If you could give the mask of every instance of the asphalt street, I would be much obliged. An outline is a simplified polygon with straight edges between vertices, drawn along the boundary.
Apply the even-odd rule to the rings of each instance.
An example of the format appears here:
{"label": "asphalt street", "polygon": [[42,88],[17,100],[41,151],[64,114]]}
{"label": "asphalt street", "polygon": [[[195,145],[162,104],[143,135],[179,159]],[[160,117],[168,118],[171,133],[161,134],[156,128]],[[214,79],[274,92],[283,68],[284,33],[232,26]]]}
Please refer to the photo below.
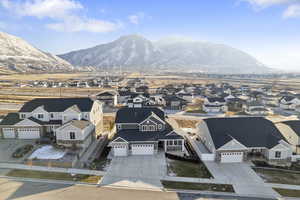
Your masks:
{"label": "asphalt street", "polygon": [[223,199],[250,200],[261,200],[257,198],[247,198],[232,196],[223,196],[203,194],[193,194],[184,192],[180,193],[174,192],[145,191],[141,190],[123,189],[112,188],[91,186],[83,185],[69,185],[50,183],[27,182],[12,180],[5,178],[0,178],[0,200],[42,200],[80,200],[84,199],[93,200],[104,200],[108,199],[121,200],[154,200],[152,199],[161,200],[186,200]]}

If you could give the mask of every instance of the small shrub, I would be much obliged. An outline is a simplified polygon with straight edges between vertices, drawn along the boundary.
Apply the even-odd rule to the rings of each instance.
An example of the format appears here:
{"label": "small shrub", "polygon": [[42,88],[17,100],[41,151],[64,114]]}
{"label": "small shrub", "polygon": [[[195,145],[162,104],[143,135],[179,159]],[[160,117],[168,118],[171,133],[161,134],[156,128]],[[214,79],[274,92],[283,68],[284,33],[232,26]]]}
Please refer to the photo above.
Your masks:
{"label": "small shrub", "polygon": [[27,145],[25,145],[19,148],[13,153],[12,157],[15,158],[21,158],[28,153],[33,149],[33,145],[29,144]]}

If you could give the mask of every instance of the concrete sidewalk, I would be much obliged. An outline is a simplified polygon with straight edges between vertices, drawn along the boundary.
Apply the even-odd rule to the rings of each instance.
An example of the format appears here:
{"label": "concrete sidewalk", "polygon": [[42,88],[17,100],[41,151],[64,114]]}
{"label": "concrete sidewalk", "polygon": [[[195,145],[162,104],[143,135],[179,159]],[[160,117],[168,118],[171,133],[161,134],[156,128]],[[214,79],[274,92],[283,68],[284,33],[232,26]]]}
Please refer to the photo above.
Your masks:
{"label": "concrete sidewalk", "polygon": [[102,171],[92,170],[81,169],[69,168],[48,167],[42,166],[33,166],[21,164],[4,163],[0,163],[0,168],[7,169],[11,169],[30,170],[37,171],[56,172],[73,174],[79,174],[94,175],[101,176],[105,175],[106,172]]}

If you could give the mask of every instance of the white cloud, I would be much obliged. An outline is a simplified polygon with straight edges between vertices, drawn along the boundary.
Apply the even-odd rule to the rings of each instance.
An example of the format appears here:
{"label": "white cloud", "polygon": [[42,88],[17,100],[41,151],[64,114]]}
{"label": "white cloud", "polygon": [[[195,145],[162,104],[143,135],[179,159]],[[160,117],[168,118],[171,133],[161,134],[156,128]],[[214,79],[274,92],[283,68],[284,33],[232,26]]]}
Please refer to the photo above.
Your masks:
{"label": "white cloud", "polygon": [[80,11],[84,9],[84,6],[79,2],[75,0],[26,0],[20,1],[4,0],[0,0],[0,4],[4,8],[22,17],[27,16],[35,17],[40,19],[47,18],[52,19],[54,22],[46,25],[47,28],[58,31],[79,32],[77,31],[100,32],[110,32],[116,30],[120,26],[116,23],[112,22],[98,19],[90,18],[84,16],[80,14]]}
{"label": "white cloud", "polygon": [[241,1],[245,1],[251,4],[256,9],[263,9],[272,6],[278,5],[282,5],[286,6],[286,7],[282,15],[284,19],[285,18],[293,18],[300,17],[300,0],[243,0]]}
{"label": "white cloud", "polygon": [[136,25],[140,24],[141,20],[143,20],[145,18],[145,14],[142,12],[141,12],[128,16],[128,18],[130,22],[131,23]]}
{"label": "white cloud", "polygon": [[291,5],[284,11],[283,16],[285,18],[295,18],[300,17],[300,4],[293,4],[295,5]]}
{"label": "white cloud", "polygon": [[110,32],[115,30],[119,28],[121,25],[116,23],[112,23],[107,21],[100,20],[87,18],[82,18],[75,16],[74,16],[66,18],[63,22],[48,24],[46,25],[48,28],[56,31],[69,32],[77,32],[82,31],[95,32]]}
{"label": "white cloud", "polygon": [[291,3],[295,1],[296,0],[244,0],[242,1],[246,1],[248,2],[254,6],[258,7],[262,7],[262,8],[271,6],[280,4]]}

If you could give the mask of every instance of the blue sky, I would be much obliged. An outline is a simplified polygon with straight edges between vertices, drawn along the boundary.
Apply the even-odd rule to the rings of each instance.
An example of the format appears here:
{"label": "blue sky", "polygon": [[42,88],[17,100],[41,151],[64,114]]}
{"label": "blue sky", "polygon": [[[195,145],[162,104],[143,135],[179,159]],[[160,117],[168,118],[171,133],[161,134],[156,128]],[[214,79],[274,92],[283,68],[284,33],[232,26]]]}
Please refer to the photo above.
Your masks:
{"label": "blue sky", "polygon": [[300,0],[190,0],[186,1],[180,0],[0,0],[0,30],[23,38],[38,48],[56,54],[93,46],[116,39],[122,35],[129,34],[140,34],[152,40],[157,40],[161,38],[172,36],[185,37],[203,41],[226,44],[243,50],[254,56],[260,61],[272,67],[284,69],[300,70]]}

